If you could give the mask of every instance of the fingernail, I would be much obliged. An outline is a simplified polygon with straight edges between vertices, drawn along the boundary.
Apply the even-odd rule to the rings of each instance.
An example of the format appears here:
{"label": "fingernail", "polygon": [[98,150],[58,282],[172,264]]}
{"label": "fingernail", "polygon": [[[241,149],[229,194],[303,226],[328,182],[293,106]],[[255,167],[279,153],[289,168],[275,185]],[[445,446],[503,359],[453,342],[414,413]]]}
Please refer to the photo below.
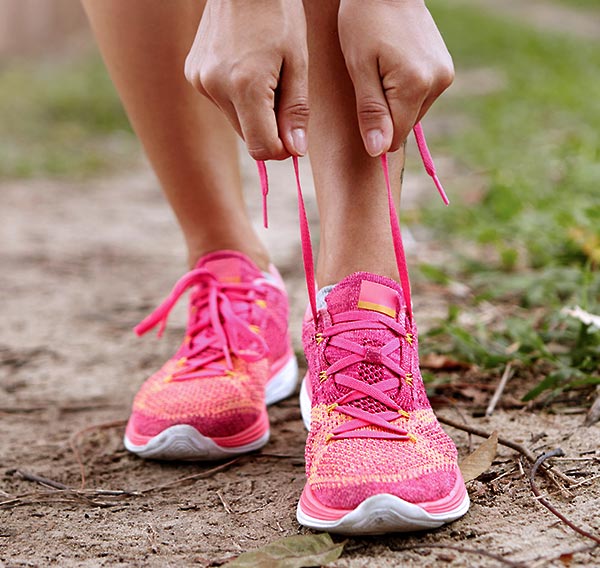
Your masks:
{"label": "fingernail", "polygon": [[367,131],[366,142],[366,147],[369,154],[374,157],[378,156],[383,153],[384,149],[384,141],[383,132],[378,129],[374,130]]}
{"label": "fingernail", "polygon": [[306,154],[307,150],[307,142],[306,133],[304,129],[298,128],[292,130],[291,134],[294,146],[297,152],[302,156]]}

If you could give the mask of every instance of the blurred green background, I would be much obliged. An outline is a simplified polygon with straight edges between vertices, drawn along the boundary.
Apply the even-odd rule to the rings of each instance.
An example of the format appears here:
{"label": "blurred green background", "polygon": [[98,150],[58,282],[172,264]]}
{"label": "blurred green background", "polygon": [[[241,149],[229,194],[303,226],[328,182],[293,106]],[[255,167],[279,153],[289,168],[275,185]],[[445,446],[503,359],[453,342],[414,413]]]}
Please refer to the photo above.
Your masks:
{"label": "blurred green background", "polygon": [[[561,309],[578,305],[592,314],[600,314],[600,41],[589,36],[589,27],[600,29],[600,3],[596,0],[545,0],[535,9],[568,10],[572,16],[561,30],[560,11],[555,12],[557,24],[547,28],[518,10],[495,10],[492,2],[432,0],[428,3],[454,57],[458,76],[457,85],[436,106],[427,120],[434,154],[447,156],[456,169],[473,174],[471,184],[448,183],[453,207],[444,211],[435,203],[405,214],[405,220],[423,225],[453,253],[440,264],[422,262],[416,275],[421,281],[448,289],[460,281],[470,291],[450,307],[448,317],[427,333],[423,343],[424,351],[444,351],[478,366],[485,373],[498,373],[509,361],[536,378],[527,398],[543,396],[546,401],[565,391],[578,391],[600,382],[600,331],[563,313]],[[48,53],[29,52],[25,43],[0,50],[0,179],[58,176],[71,179],[110,173],[138,160],[140,150],[79,13],[73,20],[71,46],[63,33]],[[480,314],[489,301],[499,308],[502,317],[482,323]],[[576,21],[586,22],[587,33],[578,32]]]}

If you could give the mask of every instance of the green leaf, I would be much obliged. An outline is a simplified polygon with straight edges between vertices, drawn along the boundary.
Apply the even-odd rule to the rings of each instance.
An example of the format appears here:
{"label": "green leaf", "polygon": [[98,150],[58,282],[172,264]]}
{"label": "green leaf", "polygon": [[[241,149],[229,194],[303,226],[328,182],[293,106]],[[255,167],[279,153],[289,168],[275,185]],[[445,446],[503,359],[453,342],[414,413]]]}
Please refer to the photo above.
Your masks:
{"label": "green leaf", "polygon": [[322,566],[338,559],[342,553],[346,541],[337,544],[333,542],[329,534],[323,533],[315,535],[306,535],[294,536],[280,539],[256,550],[243,553],[236,559],[224,565],[230,568],[260,568],[264,567],[275,568],[298,568]]}
{"label": "green leaf", "polygon": [[522,401],[526,402],[532,400],[544,391],[557,386],[572,377],[574,373],[574,370],[569,368],[564,368],[553,372],[548,375],[522,398]]}

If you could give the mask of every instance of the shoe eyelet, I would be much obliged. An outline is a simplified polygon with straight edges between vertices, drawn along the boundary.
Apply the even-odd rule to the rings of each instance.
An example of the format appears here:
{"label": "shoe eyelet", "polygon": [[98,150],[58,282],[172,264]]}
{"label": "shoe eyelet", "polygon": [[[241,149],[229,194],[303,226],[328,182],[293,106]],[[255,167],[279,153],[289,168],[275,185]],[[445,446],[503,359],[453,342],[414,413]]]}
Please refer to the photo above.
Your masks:
{"label": "shoe eyelet", "polygon": [[322,383],[326,381],[328,377],[327,372],[325,371],[320,371],[319,374],[319,381]]}

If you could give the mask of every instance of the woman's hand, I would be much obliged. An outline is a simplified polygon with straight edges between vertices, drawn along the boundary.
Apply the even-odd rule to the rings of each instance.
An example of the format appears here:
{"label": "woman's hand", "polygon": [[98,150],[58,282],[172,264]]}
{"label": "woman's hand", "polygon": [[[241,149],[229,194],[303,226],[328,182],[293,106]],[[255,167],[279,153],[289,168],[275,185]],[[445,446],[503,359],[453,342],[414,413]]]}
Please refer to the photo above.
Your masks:
{"label": "woman's hand", "polygon": [[238,1],[208,0],[196,37],[185,64],[185,77],[196,89],[214,102],[226,115],[238,133],[245,141],[250,154],[255,160],[284,159],[292,155],[304,155],[307,150],[308,96],[308,61],[306,38],[306,20],[301,0],[250,0]]}
{"label": "woman's hand", "polygon": [[397,150],[406,139],[414,125],[420,120],[440,94],[452,84],[454,73],[452,59],[436,26],[423,0],[341,0],[338,21],[340,42],[348,70],[353,82],[356,94],[358,119],[363,140],[368,153],[373,156]]}

